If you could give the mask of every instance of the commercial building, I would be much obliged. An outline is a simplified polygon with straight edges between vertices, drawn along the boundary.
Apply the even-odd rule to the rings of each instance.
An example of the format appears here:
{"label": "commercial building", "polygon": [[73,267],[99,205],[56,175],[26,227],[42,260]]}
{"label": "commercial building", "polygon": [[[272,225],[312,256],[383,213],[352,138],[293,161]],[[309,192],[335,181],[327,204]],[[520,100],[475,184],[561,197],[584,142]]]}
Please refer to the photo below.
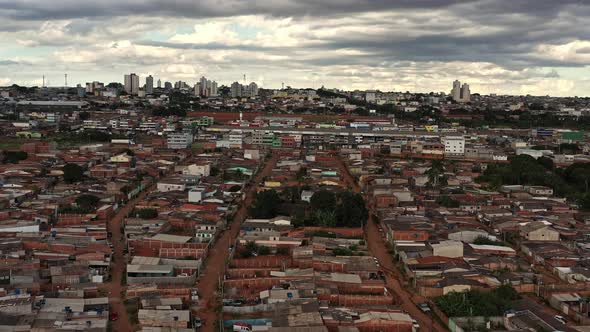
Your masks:
{"label": "commercial building", "polygon": [[448,137],[443,137],[442,142],[444,145],[445,150],[445,155],[463,155],[465,152],[465,138],[462,136],[446,136]]}
{"label": "commercial building", "polygon": [[167,140],[167,145],[169,149],[183,149],[187,148],[193,143],[194,137],[192,133],[184,132],[182,133],[172,133],[168,135]]}

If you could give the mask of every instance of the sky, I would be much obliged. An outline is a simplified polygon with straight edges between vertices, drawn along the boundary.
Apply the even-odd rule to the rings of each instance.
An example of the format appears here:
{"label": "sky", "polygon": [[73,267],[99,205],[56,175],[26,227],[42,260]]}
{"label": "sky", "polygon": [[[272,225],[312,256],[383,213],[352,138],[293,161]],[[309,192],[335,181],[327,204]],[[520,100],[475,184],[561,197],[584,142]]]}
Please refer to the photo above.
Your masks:
{"label": "sky", "polygon": [[68,0],[0,0],[0,85],[42,85],[42,74],[50,86],[63,86],[65,72],[70,86],[91,81],[122,82],[124,73],[138,73],[143,83],[149,74],[165,82],[183,80],[193,85],[202,76],[226,85],[236,81],[254,81],[264,88],[280,88],[283,82],[285,86],[318,88],[322,86],[349,90],[379,89],[383,91],[449,92],[455,79],[469,83],[472,92],[519,95],[590,96],[590,1],[580,0],[233,0],[110,0],[90,1]]}

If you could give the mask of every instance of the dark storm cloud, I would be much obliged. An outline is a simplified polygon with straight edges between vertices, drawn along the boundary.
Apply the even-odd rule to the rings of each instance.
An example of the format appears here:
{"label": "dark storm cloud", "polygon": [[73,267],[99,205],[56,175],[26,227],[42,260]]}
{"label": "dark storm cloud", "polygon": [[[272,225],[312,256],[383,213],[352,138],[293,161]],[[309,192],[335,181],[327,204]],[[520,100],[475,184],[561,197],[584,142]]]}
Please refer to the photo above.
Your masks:
{"label": "dark storm cloud", "polygon": [[136,42],[136,44],[146,46],[162,47],[179,49],[194,50],[230,50],[253,51],[268,51],[286,49],[284,48],[267,47],[255,45],[230,45],[219,43],[210,43],[202,44],[184,43],[166,42],[158,41],[144,40]]}
{"label": "dark storm cloud", "polygon": [[446,0],[403,0],[399,1],[383,0],[326,0],[322,1],[308,0],[204,0],[196,1],[192,0],[158,1],[131,0],[125,1],[114,0],[92,1],[64,0],[41,1],[35,0],[0,0],[0,10],[4,16],[16,19],[38,20],[57,19],[66,19],[86,17],[112,17],[132,15],[185,17],[201,18],[254,14],[264,14],[283,17],[309,15],[313,16],[346,13],[403,9],[443,8],[459,3],[474,2],[476,1]]}

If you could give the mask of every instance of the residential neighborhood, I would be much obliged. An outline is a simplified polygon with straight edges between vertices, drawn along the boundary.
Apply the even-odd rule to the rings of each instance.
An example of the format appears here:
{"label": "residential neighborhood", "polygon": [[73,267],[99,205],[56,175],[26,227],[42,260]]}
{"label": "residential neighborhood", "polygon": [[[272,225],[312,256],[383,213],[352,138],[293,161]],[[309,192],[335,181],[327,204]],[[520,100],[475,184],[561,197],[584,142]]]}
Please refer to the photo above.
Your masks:
{"label": "residential neighborhood", "polygon": [[[574,129],[483,127],[439,120],[460,107],[470,113],[488,97],[474,96],[468,105],[417,95],[351,92],[346,94],[325,90],[256,90],[258,95],[193,97],[191,91],[155,89],[162,94],[154,99],[131,96],[110,97],[104,86],[83,97],[49,89],[34,91],[3,87],[0,187],[0,330],[13,331],[367,331],[587,331],[590,327],[590,250],[590,139],[587,131]],[[392,102],[396,112],[359,114],[361,106],[340,109],[338,105],[370,96]],[[200,103],[199,110],[172,114],[182,99]],[[313,107],[331,104],[323,115],[289,111],[294,107]],[[276,105],[283,113],[261,113],[261,105]],[[420,109],[424,116],[411,118],[406,104]],[[579,105],[581,118],[589,105]]]}

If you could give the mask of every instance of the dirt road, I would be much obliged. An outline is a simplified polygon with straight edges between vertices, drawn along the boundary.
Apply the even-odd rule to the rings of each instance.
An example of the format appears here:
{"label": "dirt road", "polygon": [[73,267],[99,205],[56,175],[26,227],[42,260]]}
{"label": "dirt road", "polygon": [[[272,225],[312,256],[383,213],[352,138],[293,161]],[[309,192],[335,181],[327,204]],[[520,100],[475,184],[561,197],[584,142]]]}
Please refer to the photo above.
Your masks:
{"label": "dirt road", "polygon": [[119,332],[130,332],[136,330],[129,320],[124,302],[125,298],[125,285],[122,284],[124,274],[126,269],[127,259],[123,253],[126,244],[123,233],[121,229],[122,222],[127,215],[131,212],[135,205],[145,197],[148,193],[152,191],[155,186],[154,184],[146,189],[134,199],[130,201],[124,206],[118,210],[116,214],[108,221],[107,226],[108,231],[112,233],[111,243],[113,244],[114,260],[110,270],[111,276],[111,281],[102,286],[108,293],[111,313],[114,312],[118,313],[119,317],[117,321],[112,322],[112,330]]}
{"label": "dirt road", "polygon": [[226,231],[221,235],[209,252],[205,266],[197,285],[199,296],[200,307],[197,314],[204,322],[200,331],[214,331],[215,323],[219,318],[219,314],[215,311],[216,307],[216,299],[219,280],[222,280],[225,273],[226,259],[229,255],[229,247],[233,244],[239,233],[240,228],[240,224],[247,216],[248,208],[251,204],[257,186],[264,176],[270,175],[272,170],[278,161],[278,154],[274,154],[265,164],[263,168],[255,175],[252,181],[253,185],[246,189],[246,197],[241,203]]}
{"label": "dirt road", "polygon": [[[393,258],[388,252],[384,241],[379,232],[377,224],[372,219],[373,211],[370,203],[365,199],[369,213],[369,219],[365,227],[365,234],[368,247],[373,256],[377,258],[386,276],[386,285],[395,295],[397,300],[404,310],[417,320],[421,327],[421,331],[433,331],[442,332],[448,330],[430,315],[421,311],[416,304],[428,301],[421,296],[410,291],[401,284],[402,277],[397,268],[393,262]],[[361,188],[349,172],[341,158],[335,156],[339,170],[339,174],[342,176],[344,181],[357,193],[361,193]]]}

